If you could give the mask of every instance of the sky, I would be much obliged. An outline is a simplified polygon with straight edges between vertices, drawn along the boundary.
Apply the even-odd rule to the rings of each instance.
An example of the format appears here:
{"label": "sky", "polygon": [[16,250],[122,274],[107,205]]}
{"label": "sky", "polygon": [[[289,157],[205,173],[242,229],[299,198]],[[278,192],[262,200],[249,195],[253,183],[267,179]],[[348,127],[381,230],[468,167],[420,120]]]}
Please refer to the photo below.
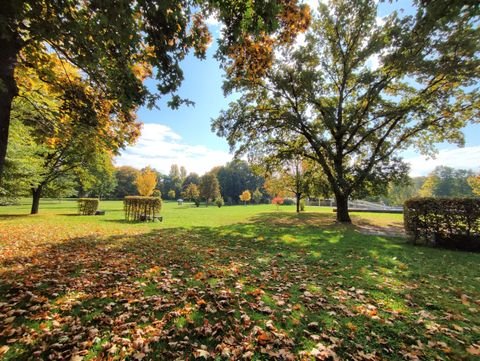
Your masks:
{"label": "sky", "polygon": [[[138,112],[138,118],[143,124],[142,133],[135,145],[127,147],[116,159],[116,166],[129,165],[138,168],[142,168],[148,165],[167,174],[172,164],[186,167],[187,171],[202,174],[219,165],[223,165],[233,159],[226,140],[215,135],[211,130],[211,120],[217,117],[222,109],[227,109],[229,102],[234,101],[233,97],[225,98],[222,89],[223,73],[214,57],[217,48],[215,40],[208,49],[206,60],[200,60],[189,54],[181,64],[185,79],[179,90],[179,95],[194,102],[195,106],[184,106],[174,111],[166,106],[167,98],[158,102],[159,109],[149,109],[143,106]],[[438,153],[434,159],[426,158],[411,149],[400,154],[411,165],[410,176],[425,176],[438,165],[480,171],[480,124],[469,125],[465,130],[465,147],[459,148],[450,144],[437,144]],[[212,18],[208,22],[212,36],[218,37],[221,25]],[[383,16],[391,11],[390,4],[386,3],[379,7],[379,16]],[[404,9],[405,14],[411,11],[406,1],[400,1],[394,6]],[[147,86],[154,92],[155,80],[147,80]],[[316,0],[308,0],[309,6],[316,7]]]}

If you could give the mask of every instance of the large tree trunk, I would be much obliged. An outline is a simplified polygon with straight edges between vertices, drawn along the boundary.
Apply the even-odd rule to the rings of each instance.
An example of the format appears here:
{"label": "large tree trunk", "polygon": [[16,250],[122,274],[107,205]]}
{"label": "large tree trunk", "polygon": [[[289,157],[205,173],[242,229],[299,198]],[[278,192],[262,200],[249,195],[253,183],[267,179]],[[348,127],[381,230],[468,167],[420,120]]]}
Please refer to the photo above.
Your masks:
{"label": "large tree trunk", "polygon": [[296,212],[299,213],[300,213],[300,208],[301,194],[297,193],[296,196]]}
{"label": "large tree trunk", "polygon": [[345,195],[341,193],[336,193],[335,196],[337,208],[336,217],[337,222],[342,223],[351,223],[351,220],[349,215],[348,206],[348,196]]}
{"label": "large tree trunk", "polygon": [[39,204],[41,196],[42,188],[42,186],[40,185],[36,188],[32,188],[32,197],[33,197],[32,201],[31,214],[38,214],[39,208]]}
{"label": "large tree trunk", "polygon": [[2,178],[4,168],[7,149],[10,121],[10,115],[13,98],[17,95],[17,89],[14,77],[14,71],[17,60],[17,56],[20,50],[19,42],[15,34],[6,32],[8,33],[0,35],[0,183]]}

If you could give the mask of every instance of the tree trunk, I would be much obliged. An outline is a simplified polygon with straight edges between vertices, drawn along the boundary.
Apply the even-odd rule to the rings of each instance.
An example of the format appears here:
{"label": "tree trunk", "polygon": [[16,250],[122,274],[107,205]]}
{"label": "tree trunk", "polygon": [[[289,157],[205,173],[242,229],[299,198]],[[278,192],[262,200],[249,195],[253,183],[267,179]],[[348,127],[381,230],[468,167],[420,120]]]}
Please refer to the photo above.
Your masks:
{"label": "tree trunk", "polygon": [[4,168],[7,149],[10,121],[10,115],[13,98],[17,95],[17,89],[14,77],[14,71],[17,60],[17,56],[20,50],[19,42],[15,34],[7,31],[7,33],[0,36],[0,121],[0,182],[2,178]]}
{"label": "tree trunk", "polygon": [[336,204],[337,208],[336,217],[337,222],[342,223],[351,223],[351,220],[349,215],[348,206],[348,196],[345,195],[340,193],[336,193],[338,194],[335,194]]}
{"label": "tree trunk", "polygon": [[32,188],[32,195],[33,197],[32,202],[31,213],[29,214],[38,214],[39,208],[39,204],[42,190],[42,186],[40,185],[36,188]]}
{"label": "tree trunk", "polygon": [[296,196],[296,212],[299,213],[300,213],[300,206],[301,194],[297,193]]}

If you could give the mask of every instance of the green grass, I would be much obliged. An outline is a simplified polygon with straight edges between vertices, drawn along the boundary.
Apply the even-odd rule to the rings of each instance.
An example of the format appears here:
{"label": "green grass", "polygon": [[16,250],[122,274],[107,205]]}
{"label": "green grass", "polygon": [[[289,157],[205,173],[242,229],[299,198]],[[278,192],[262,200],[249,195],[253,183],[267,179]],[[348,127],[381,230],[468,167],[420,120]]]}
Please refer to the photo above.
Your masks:
{"label": "green grass", "polygon": [[201,356],[206,349],[212,359],[237,359],[246,354],[257,360],[294,358],[314,360],[315,353],[335,354],[342,359],[435,359],[470,360],[480,344],[480,287],[479,254],[411,246],[403,237],[392,237],[401,234],[402,216],[397,214],[353,214],[354,226],[334,225],[334,214],[327,208],[307,207],[307,212],[297,215],[293,206],[282,206],[278,212],[273,205],[196,208],[190,204],[164,203],[162,223],[130,223],[123,221],[122,202],[101,202],[101,208],[107,211],[106,216],[77,216],[75,201],[43,201],[38,215],[28,216],[29,204],[0,208],[0,357],[6,360],[70,358],[75,355],[90,359],[132,359],[144,357],[160,360]]}

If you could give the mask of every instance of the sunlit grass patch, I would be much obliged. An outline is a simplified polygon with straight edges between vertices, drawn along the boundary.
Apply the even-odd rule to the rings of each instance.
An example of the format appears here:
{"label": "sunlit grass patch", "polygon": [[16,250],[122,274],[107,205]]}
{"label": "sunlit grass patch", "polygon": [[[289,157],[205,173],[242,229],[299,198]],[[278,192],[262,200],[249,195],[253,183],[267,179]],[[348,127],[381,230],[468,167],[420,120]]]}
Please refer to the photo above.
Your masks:
{"label": "sunlit grass patch", "polygon": [[[411,246],[403,238],[364,234],[357,226],[338,226],[333,223],[333,213],[309,207],[310,212],[296,215],[292,206],[277,212],[269,206],[189,208],[167,203],[163,211],[165,222],[147,224],[122,222],[121,202],[106,202],[107,215],[103,217],[80,217],[63,215],[73,210],[66,202],[51,208],[47,205],[38,217],[0,217],[0,346],[10,347],[0,357],[7,359],[27,359],[38,350],[39,358],[70,359],[74,352],[80,352],[85,359],[133,359],[135,355],[150,359],[183,359],[202,347],[221,360],[223,350],[253,351],[253,358],[266,359],[262,352],[268,345],[275,353],[285,349],[300,359],[302,351],[327,347],[342,360],[362,353],[382,359],[395,359],[413,349],[423,359],[469,359],[468,349],[479,343],[480,325],[480,274],[478,269],[479,255]],[[397,216],[358,214],[353,218],[361,224],[393,224],[400,220]]]}

